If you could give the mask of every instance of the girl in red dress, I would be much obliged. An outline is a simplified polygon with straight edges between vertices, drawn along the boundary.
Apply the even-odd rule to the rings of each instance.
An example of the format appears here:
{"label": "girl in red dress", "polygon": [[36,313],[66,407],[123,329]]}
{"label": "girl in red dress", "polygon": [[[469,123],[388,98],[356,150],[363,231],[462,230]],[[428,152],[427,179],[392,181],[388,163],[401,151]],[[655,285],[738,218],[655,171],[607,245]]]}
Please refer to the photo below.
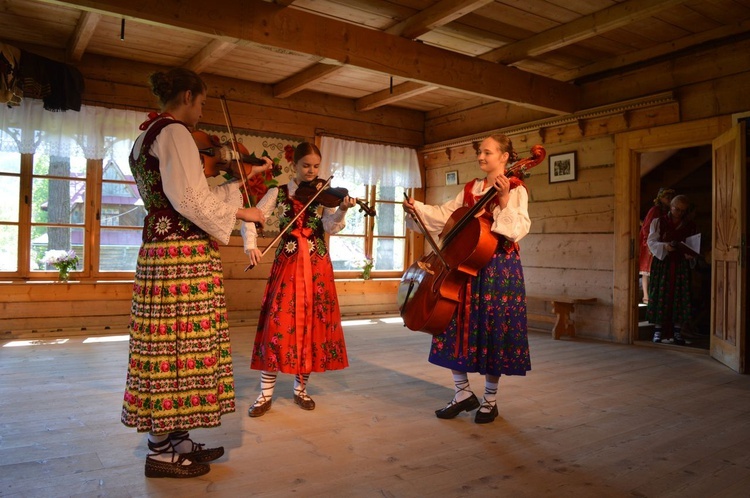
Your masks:
{"label": "girl in red dress", "polygon": [[675,195],[675,191],[673,189],[661,187],[654,201],[654,205],[648,212],[643,221],[640,232],[640,245],[639,272],[641,276],[643,293],[643,302],[648,305],[649,299],[649,294],[648,289],[651,265],[653,255],[648,247],[647,241],[652,221],[669,212],[670,208],[670,203]]}
{"label": "girl in red dress", "polygon": [[[263,298],[251,362],[251,368],[261,371],[261,392],[248,411],[250,417],[263,416],[270,408],[278,371],[295,375],[294,390],[294,402],[304,410],[314,410],[315,403],[306,390],[310,373],[344,369],[348,363],[332,266],[324,235],[337,233],[344,228],[346,211],[356,203],[356,199],[345,197],[337,208],[324,208],[314,201],[285,233],[279,244]],[[280,230],[284,230],[305,205],[294,196],[301,182],[309,182],[317,178],[322,154],[314,144],[303,142],[295,148],[294,159],[297,176],[286,185],[270,189],[256,206],[267,216],[274,212],[279,219]],[[257,247],[257,236],[254,224],[243,224],[242,231],[245,250],[253,266],[259,262],[262,253]]]}

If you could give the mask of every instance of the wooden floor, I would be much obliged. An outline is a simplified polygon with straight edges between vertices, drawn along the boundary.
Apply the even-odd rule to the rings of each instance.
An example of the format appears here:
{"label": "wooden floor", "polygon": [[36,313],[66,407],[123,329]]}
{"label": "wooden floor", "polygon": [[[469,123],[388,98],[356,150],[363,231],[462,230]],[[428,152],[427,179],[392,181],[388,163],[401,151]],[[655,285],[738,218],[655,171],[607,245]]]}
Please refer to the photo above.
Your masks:
{"label": "wooden floor", "polygon": [[[144,478],[145,436],[119,424],[119,415],[127,358],[127,342],[85,342],[80,336],[63,343],[0,348],[0,497],[107,497],[250,497],[585,497],[750,497],[750,376],[736,374],[705,355],[674,346],[618,345],[580,340],[553,341],[549,334],[530,332],[532,370],[527,377],[502,377],[499,392],[500,417],[491,425],[477,425],[469,413],[452,420],[438,420],[433,412],[452,398],[451,373],[426,362],[430,336],[375,319],[369,325],[346,325],[350,368],[311,377],[309,392],[318,404],[315,411],[305,412],[293,404],[291,376],[280,376],[272,410],[257,420],[246,416],[247,407],[257,394],[259,373],[248,369],[253,328],[239,327],[231,330],[239,411],[224,418],[221,428],[193,432],[194,439],[226,447],[228,453],[203,477],[185,480]],[[481,396],[484,384],[479,376],[471,375],[472,387]]]}

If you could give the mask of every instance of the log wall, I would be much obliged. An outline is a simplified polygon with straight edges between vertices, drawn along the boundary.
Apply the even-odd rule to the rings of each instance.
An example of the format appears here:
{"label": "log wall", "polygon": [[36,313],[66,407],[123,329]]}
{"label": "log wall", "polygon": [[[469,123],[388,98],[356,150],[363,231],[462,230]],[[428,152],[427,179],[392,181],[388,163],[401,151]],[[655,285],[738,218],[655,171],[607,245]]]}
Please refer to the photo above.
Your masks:
{"label": "log wall", "polygon": [[[110,329],[120,331],[127,327],[132,295],[132,281],[80,282],[72,281],[68,283],[39,282],[27,283],[0,283],[0,293],[3,297],[0,307],[0,338],[39,337],[58,334],[64,332],[70,335],[106,334]],[[241,237],[232,237],[229,245],[220,247],[224,269],[226,298],[230,326],[257,322],[262,297],[270,271],[272,259],[270,253],[260,265],[246,272],[247,258],[242,249]],[[397,313],[395,297],[399,279],[367,280],[347,280],[337,280],[336,285],[343,317],[350,318],[364,315]],[[259,244],[262,250],[272,239],[260,239]]]}
{"label": "log wall", "polygon": [[[541,124],[534,132],[513,133],[526,120],[539,120],[533,116],[507,113],[501,103],[486,103],[476,107],[428,113],[426,124],[425,168],[428,187],[425,196],[428,203],[440,203],[455,195],[462,186],[445,186],[445,171],[458,170],[460,185],[480,174],[472,145],[456,146],[456,130],[464,123],[483,123],[487,132],[507,130],[522,158],[535,142],[545,145],[548,155],[575,151],[577,160],[577,179],[572,182],[549,184],[547,160],[532,170],[527,183],[530,188],[531,233],[520,243],[528,294],[598,297],[597,305],[577,306],[575,317],[578,336],[629,343],[630,337],[613,317],[622,315],[621,291],[615,292],[616,286],[631,285],[628,261],[616,257],[616,252],[628,255],[628,247],[615,249],[615,243],[627,243],[633,233],[614,233],[616,217],[630,217],[627,207],[639,199],[627,198],[619,208],[615,202],[615,139],[620,134],[641,130],[652,136],[681,123],[687,124],[711,117],[725,116],[750,110],[746,88],[750,87],[750,40],[738,40],[732,49],[710,47],[701,52],[583,85],[584,108],[593,108],[670,91],[674,101],[636,110],[603,112],[601,117],[588,117],[559,126]],[[550,315],[549,303],[529,299],[529,314]],[[466,137],[479,140],[474,125],[465,125]],[[637,220],[621,220],[620,226],[637,226]]]}
{"label": "log wall", "polygon": [[[625,342],[629,339],[613,329],[616,287],[629,278],[626,259],[616,258],[614,253],[627,254],[627,248],[614,247],[628,237],[615,233],[616,217],[630,215],[615,202],[615,140],[621,134],[643,129],[656,136],[667,126],[748,111],[747,89],[750,85],[750,40],[738,40],[732,49],[707,47],[706,51],[584,85],[586,103],[591,108],[663,92],[671,92],[674,100],[647,108],[610,113],[560,125],[539,126],[532,130],[510,134],[522,157],[534,143],[542,143],[550,154],[576,152],[577,181],[549,184],[547,160],[532,170],[527,183],[530,188],[532,231],[521,243],[528,294],[562,294],[598,297],[597,305],[579,307],[575,316],[578,336]],[[478,133],[501,129],[541,119],[537,114],[506,109],[503,104],[481,101],[472,106],[424,114],[390,107],[357,114],[351,101],[304,92],[287,99],[273,99],[268,86],[239,83],[225,78],[207,77],[214,98],[227,90],[235,127],[312,138],[323,128],[328,133],[411,146],[424,145],[426,191],[416,196],[434,204],[452,197],[467,180],[479,175],[472,144],[448,145]],[[103,327],[126,319],[130,297],[130,283],[99,282],[83,284],[0,283],[0,292],[7,297],[1,304],[0,332],[86,326]],[[153,66],[116,63],[86,55],[81,68],[87,78],[87,103],[139,108],[151,105],[152,98],[140,83]],[[265,279],[248,278],[243,271],[245,261],[237,240],[223,250],[230,321],[255,319]],[[350,316],[366,311],[395,312],[396,281],[337,281],[343,313]],[[221,125],[220,108],[215,98],[205,111],[206,122]],[[531,313],[549,313],[548,303],[529,301]],[[459,186],[445,186],[445,172],[457,170]],[[621,199],[623,207],[638,199]],[[418,236],[414,245],[417,254],[421,249]]]}

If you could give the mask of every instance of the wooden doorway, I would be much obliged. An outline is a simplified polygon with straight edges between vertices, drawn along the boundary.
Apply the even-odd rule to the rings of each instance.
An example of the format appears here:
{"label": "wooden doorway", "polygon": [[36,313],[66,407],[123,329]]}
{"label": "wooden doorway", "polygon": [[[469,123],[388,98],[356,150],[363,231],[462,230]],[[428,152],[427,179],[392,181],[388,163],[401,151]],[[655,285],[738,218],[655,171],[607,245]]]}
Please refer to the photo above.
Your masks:
{"label": "wooden doorway", "polygon": [[[685,148],[661,150],[657,152],[643,152],[639,154],[640,182],[638,191],[640,220],[655,206],[655,199],[661,188],[672,188],[677,194],[686,195],[693,208],[688,215],[694,222],[701,237],[701,256],[692,262],[690,275],[691,319],[679,324],[686,347],[708,352],[711,324],[710,318],[711,304],[711,255],[713,228],[712,219],[712,170],[712,146],[707,144]],[[637,274],[637,278],[644,300],[637,303],[639,321],[635,340],[651,342],[655,326],[646,320],[647,305],[645,299],[648,293],[644,289],[650,277]],[[642,225],[635,256],[639,262],[650,254],[648,248],[641,244],[643,235],[648,233],[649,227]],[[672,329],[670,325],[663,330],[662,344],[673,344]]]}
{"label": "wooden doorway", "polygon": [[640,300],[640,290],[637,279],[638,267],[636,256],[640,218],[639,199],[641,154],[672,149],[679,149],[703,145],[711,145],[714,139],[732,126],[731,117],[719,117],[708,119],[619,134],[615,138],[615,169],[614,192],[615,201],[614,242],[615,253],[614,268],[613,302],[623,304],[613,307],[613,335],[618,342],[632,344],[637,338],[638,309],[637,304]]}

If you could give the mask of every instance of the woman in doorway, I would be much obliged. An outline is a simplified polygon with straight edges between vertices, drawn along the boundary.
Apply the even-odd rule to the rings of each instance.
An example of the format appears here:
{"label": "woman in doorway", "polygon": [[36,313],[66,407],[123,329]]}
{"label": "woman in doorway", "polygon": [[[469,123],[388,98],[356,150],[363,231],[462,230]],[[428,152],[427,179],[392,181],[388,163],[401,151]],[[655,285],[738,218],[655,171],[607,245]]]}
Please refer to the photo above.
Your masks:
{"label": "woman in doorway", "polygon": [[[429,362],[452,370],[455,389],[454,397],[447,405],[435,412],[437,417],[443,419],[455,418],[459,413],[479,408],[474,419],[478,424],[491,423],[498,415],[497,394],[500,375],[525,375],[531,368],[528,342],[525,286],[518,243],[529,232],[528,193],[521,179],[506,176],[506,168],[518,159],[510,139],[504,135],[494,135],[483,140],[478,151],[478,165],[486,177],[470,181],[454,199],[438,206],[429,206],[410,198],[403,203],[404,210],[411,215],[418,211],[428,231],[435,235],[439,234],[455,210],[461,207],[471,207],[491,189],[497,190],[496,198],[485,207],[492,215],[492,231],[499,239],[496,251],[489,263],[471,278],[451,321],[444,333],[433,336]],[[469,372],[482,374],[485,378],[484,396],[481,404],[472,391],[468,377]],[[408,220],[410,229],[416,228],[414,221]]]}
{"label": "woman in doorway", "polygon": [[665,338],[661,335],[671,327],[675,344],[686,344],[681,332],[681,324],[691,319],[690,278],[690,261],[694,257],[680,245],[690,236],[696,234],[696,225],[687,217],[690,206],[688,196],[678,195],[672,199],[669,212],[651,222],[648,245],[654,256],[651,267],[651,277],[649,283],[649,302],[647,312],[647,319],[656,326],[652,341],[658,344]]}
{"label": "woman in doorway", "polygon": [[641,280],[643,293],[643,303],[648,304],[649,300],[648,285],[652,260],[653,256],[648,246],[647,241],[652,221],[669,212],[671,199],[676,195],[673,189],[661,187],[659,190],[656,197],[653,202],[654,206],[652,206],[646,215],[641,226],[640,233],[640,243],[639,272],[641,276]]}
{"label": "woman in doorway", "polygon": [[[337,208],[322,207],[314,200],[283,236],[279,244],[262,302],[250,368],[261,371],[260,393],[247,412],[250,417],[260,417],[270,409],[278,371],[294,375],[293,400],[303,410],[313,410],[316,404],[305,389],[311,373],[347,368],[348,362],[331,260],[324,238],[325,233],[334,234],[345,228],[345,216],[348,209],[356,204],[356,199],[346,196]],[[286,229],[305,204],[297,196],[299,185],[317,179],[321,156],[318,146],[304,141],[295,148],[293,159],[296,175],[287,185],[271,188],[259,202],[258,207],[267,216],[274,212],[279,216],[280,230]],[[259,263],[262,254],[257,245],[257,234],[253,224],[242,224],[245,251],[253,265]]]}
{"label": "woman in doorway", "polygon": [[[227,243],[237,220],[263,223],[264,215],[256,208],[244,208],[238,181],[209,188],[198,149],[189,130],[199,122],[206,99],[206,85],[196,73],[181,68],[153,74],[150,78],[151,90],[159,98],[162,114],[151,113],[133,147],[130,164],[147,213],[144,223],[142,244],[137,261],[129,326],[130,336],[128,373],[121,418],[124,425],[148,433],[148,453],[145,466],[145,476],[181,478],[203,475],[211,469],[207,463],[223,456],[224,447],[208,448],[191,440],[188,430],[219,426],[222,415],[235,411],[234,385],[222,270],[218,242]],[[273,166],[267,158],[266,165],[253,168],[253,175]]]}

